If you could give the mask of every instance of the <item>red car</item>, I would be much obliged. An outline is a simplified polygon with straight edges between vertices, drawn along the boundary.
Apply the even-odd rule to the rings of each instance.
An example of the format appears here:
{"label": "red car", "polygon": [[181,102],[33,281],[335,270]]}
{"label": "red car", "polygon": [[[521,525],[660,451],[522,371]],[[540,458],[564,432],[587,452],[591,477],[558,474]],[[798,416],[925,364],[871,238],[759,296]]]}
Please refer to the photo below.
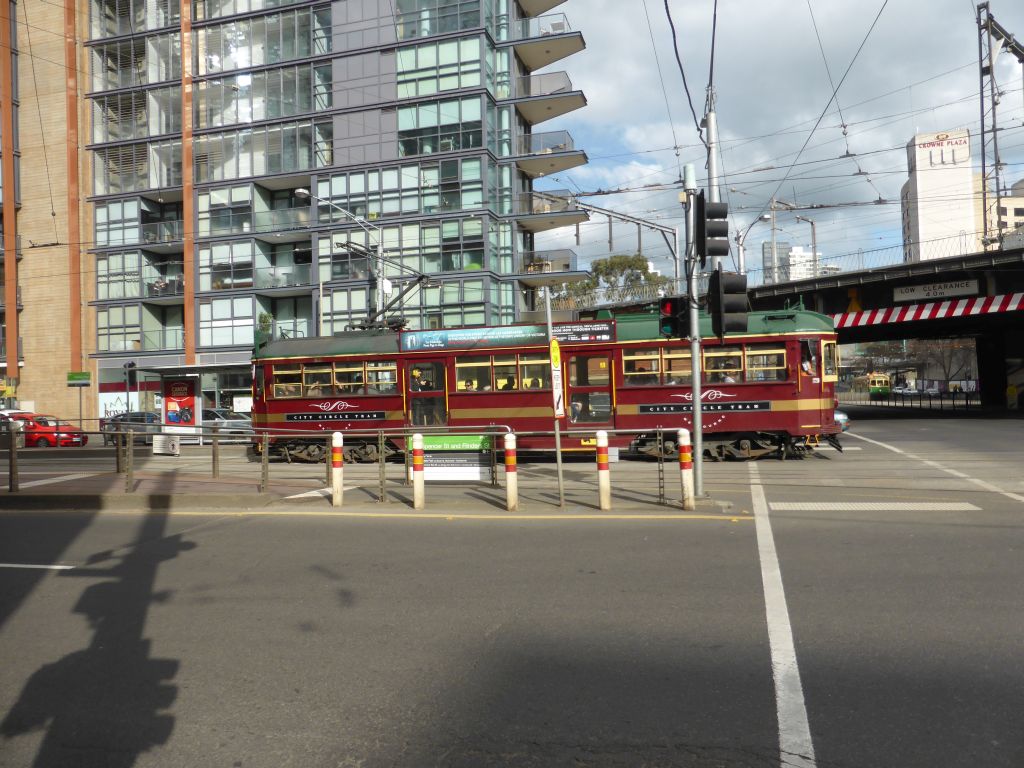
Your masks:
{"label": "red car", "polygon": [[84,446],[88,443],[88,436],[79,428],[66,421],[53,416],[41,414],[31,414],[18,417],[24,420],[25,447]]}

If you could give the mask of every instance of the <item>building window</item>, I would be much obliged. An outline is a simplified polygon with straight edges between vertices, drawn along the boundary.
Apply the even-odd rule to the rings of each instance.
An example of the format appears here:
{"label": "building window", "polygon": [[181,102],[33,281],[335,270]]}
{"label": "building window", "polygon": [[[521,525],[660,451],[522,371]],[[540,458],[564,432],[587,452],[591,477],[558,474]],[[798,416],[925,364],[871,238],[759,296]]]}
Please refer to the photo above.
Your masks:
{"label": "building window", "polygon": [[97,274],[97,299],[102,300],[141,296],[140,253],[132,252],[98,255],[96,264]]}
{"label": "building window", "polygon": [[180,18],[180,2],[176,0],[95,0],[90,4],[90,34],[92,39],[125,35],[171,26],[178,26]]}
{"label": "building window", "polygon": [[201,28],[195,32],[200,75],[205,75],[278,63],[331,52],[331,6],[323,5],[233,21],[215,26]]}
{"label": "building window", "polygon": [[404,106],[398,109],[398,129],[399,155],[403,157],[478,148],[482,142],[481,97]]}
{"label": "building window", "polygon": [[199,128],[219,127],[303,114],[313,111],[314,89],[318,95],[317,109],[330,108],[331,84],[331,65],[303,65],[259,72],[244,73],[213,80],[202,81],[196,84],[196,120]]}
{"label": "building window", "polygon": [[254,336],[254,301],[252,297],[239,297],[235,298],[220,298],[199,302],[199,343],[202,347],[241,345],[252,345]]}
{"label": "building window", "polygon": [[197,216],[199,236],[220,236],[248,232],[252,227],[252,202],[253,192],[250,184],[216,188],[199,192],[197,196]]}
{"label": "building window", "polygon": [[196,182],[218,181],[309,169],[331,165],[333,161],[333,126],[331,120],[292,122],[197,137],[195,141]]}
{"label": "building window", "polygon": [[94,210],[95,230],[95,247],[117,246],[129,243],[138,243],[140,239],[140,214],[139,201],[134,199],[95,204]]}
{"label": "building window", "polygon": [[318,181],[318,220],[322,223],[347,221],[347,217],[334,206],[340,207],[355,215],[373,220],[379,217],[456,211],[484,207],[483,178],[483,162],[481,158],[466,158],[430,163],[412,164],[388,169],[336,174]]}
{"label": "building window", "polygon": [[181,75],[181,49],[179,32],[170,34],[152,35],[91,47],[92,91],[98,91],[138,86],[179,79]]}
{"label": "building window", "polygon": [[203,291],[229,289],[249,288],[253,287],[253,270],[254,242],[249,240],[226,243],[216,243],[199,249],[199,290]]}
{"label": "building window", "polygon": [[476,37],[459,40],[443,40],[397,50],[397,95],[399,99],[430,95],[446,91],[479,87],[481,83],[481,39]]}
{"label": "building window", "polygon": [[[410,39],[466,30],[481,26],[481,0],[396,0],[396,31],[399,39]],[[483,0],[489,4],[491,0]]]}
{"label": "building window", "polygon": [[97,352],[110,352],[131,351],[139,349],[141,344],[141,337],[140,310],[139,305],[103,307],[97,311]]}

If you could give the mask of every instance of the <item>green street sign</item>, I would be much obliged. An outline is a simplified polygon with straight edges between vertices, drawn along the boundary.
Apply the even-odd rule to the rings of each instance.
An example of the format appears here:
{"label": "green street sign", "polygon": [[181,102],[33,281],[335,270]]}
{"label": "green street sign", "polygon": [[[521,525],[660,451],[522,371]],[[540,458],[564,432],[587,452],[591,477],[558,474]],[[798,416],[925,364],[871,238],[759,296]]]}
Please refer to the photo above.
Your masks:
{"label": "green street sign", "polygon": [[491,445],[491,436],[479,435],[423,435],[424,451],[482,451],[489,450]]}
{"label": "green street sign", "polygon": [[87,371],[82,371],[78,372],[67,372],[67,387],[87,387],[91,386],[91,372]]}

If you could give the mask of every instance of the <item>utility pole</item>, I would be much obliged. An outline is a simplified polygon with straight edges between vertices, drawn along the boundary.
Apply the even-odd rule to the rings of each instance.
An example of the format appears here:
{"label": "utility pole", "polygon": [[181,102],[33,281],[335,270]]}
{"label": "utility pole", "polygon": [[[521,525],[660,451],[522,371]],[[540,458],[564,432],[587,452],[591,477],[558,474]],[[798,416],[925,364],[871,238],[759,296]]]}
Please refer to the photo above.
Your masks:
{"label": "utility pole", "polygon": [[775,200],[774,195],[770,200],[771,239],[771,276],[773,285],[778,283],[778,265],[776,235],[776,211]]}
{"label": "utility pole", "polygon": [[[707,144],[708,194],[709,202],[716,203],[720,202],[718,170],[718,163],[716,154],[717,146],[717,121],[715,111],[715,96],[713,88],[709,86],[707,94],[707,111],[703,122],[708,134]],[[709,259],[711,271],[721,270],[721,257],[713,257]]]}
{"label": "utility pole", "polygon": [[696,178],[693,164],[685,164],[684,169],[684,189],[686,197],[686,271],[688,279],[688,306],[690,337],[691,365],[691,398],[694,492],[697,497],[703,496],[703,482],[702,463],[703,451],[701,397],[701,341],[698,304],[698,271],[699,265],[694,241],[695,223],[694,201],[696,197]]}

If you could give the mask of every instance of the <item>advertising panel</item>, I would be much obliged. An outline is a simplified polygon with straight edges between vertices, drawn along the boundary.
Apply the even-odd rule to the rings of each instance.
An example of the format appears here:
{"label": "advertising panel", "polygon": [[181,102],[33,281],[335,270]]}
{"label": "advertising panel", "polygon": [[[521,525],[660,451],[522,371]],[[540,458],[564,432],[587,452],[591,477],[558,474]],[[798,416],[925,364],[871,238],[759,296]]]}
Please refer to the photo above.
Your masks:
{"label": "advertising panel", "polygon": [[[428,330],[403,332],[401,336],[401,351],[461,350],[477,348],[537,345],[547,345],[547,330],[545,325],[519,325]],[[553,336],[562,343],[598,343],[615,341],[614,321],[592,321],[559,325],[553,326]]]}
{"label": "advertising panel", "polygon": [[173,378],[163,380],[163,404],[162,419],[165,425],[164,431],[169,433],[186,434],[199,434],[201,428],[202,410],[197,392],[198,379],[193,378]]}

